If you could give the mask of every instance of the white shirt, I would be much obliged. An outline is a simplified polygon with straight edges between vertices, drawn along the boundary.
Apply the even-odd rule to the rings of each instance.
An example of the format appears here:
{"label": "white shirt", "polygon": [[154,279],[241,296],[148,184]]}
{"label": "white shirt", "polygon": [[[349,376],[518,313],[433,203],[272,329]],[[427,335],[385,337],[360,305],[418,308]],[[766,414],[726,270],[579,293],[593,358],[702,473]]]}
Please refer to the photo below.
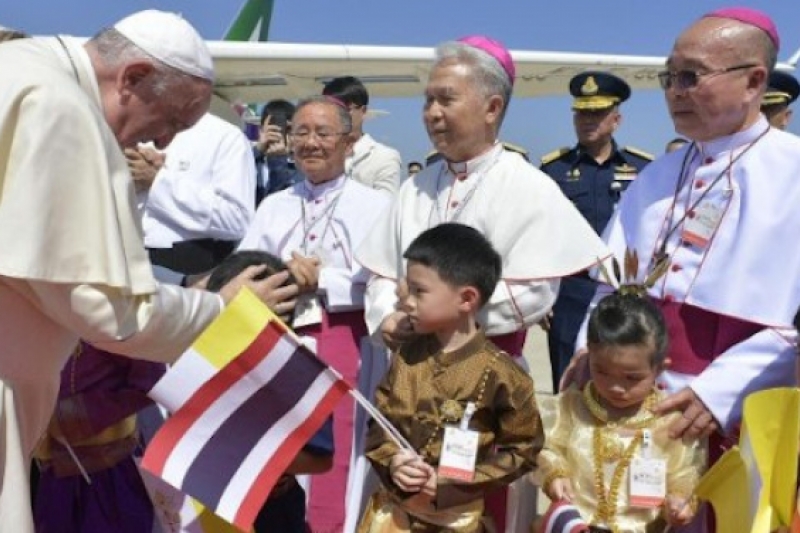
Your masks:
{"label": "white shirt", "polygon": [[175,242],[207,238],[237,242],[243,236],[254,214],[255,206],[256,173],[250,142],[238,128],[211,114],[206,114],[191,128],[178,134],[167,148],[165,163],[155,178],[144,206],[143,225],[146,248],[171,248]]}
{"label": "white shirt", "polygon": [[460,222],[476,228],[486,236],[504,260],[502,279],[482,312],[481,322],[489,336],[518,331],[537,322],[550,310],[557,294],[559,278],[585,269],[608,255],[607,249],[585,220],[547,175],[534,168],[518,154],[505,151],[498,143],[490,151],[462,165],[466,179],[457,180],[444,161],[428,167],[402,185],[392,210],[381,219],[357,253],[357,258],[374,274],[367,291],[366,314],[370,332],[376,332],[384,318],[394,311],[396,303],[396,281],[406,274],[402,253],[421,232],[442,222]]}
{"label": "white shirt", "polygon": [[394,195],[397,191],[400,185],[402,173],[402,164],[400,155],[398,151],[374,140],[369,134],[363,134],[353,146],[353,155],[346,160],[346,173],[359,182],[374,189],[388,192]]}

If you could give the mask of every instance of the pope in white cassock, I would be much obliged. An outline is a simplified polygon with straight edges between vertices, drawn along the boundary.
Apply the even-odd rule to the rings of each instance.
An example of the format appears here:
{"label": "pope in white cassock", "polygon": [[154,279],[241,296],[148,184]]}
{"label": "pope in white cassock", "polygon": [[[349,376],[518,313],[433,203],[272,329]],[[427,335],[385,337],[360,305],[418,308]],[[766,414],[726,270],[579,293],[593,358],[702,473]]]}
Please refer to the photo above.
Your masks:
{"label": "pope in white cassock", "polygon": [[18,40],[0,44],[0,61],[6,74],[0,77],[0,404],[0,529],[17,533],[32,533],[28,484],[30,456],[51,415],[58,390],[60,370],[81,337],[104,350],[168,362],[180,355],[245,282],[280,313],[290,310],[293,303],[274,304],[293,295],[297,287],[272,290],[286,280],[286,274],[252,283],[253,269],[224,288],[220,295],[160,285],[155,281],[142,243],[132,183],[122,148],[150,141],[163,149],[176,134],[194,124],[209,108],[213,75],[211,56],[197,32],[178,15],[146,10],[127,18],[85,43],[64,36]]}
{"label": "pope in white cassock", "polygon": [[[545,316],[555,301],[560,277],[588,269],[610,253],[580,214],[548,177],[525,161],[519,154],[505,151],[496,138],[511,95],[516,70],[510,55],[502,45],[488,38],[475,36],[439,46],[425,92],[424,121],[433,145],[445,158],[405,182],[391,211],[379,221],[355,256],[373,275],[367,288],[366,317],[371,332],[379,332],[389,346],[414,334],[408,319],[397,307],[396,289],[404,268],[402,254],[414,238],[426,229],[444,222],[459,222],[476,228],[484,234],[503,258],[503,278],[482,313],[481,326],[496,344],[514,356],[521,356],[526,330]],[[495,505],[494,518],[503,532],[503,512]]]}

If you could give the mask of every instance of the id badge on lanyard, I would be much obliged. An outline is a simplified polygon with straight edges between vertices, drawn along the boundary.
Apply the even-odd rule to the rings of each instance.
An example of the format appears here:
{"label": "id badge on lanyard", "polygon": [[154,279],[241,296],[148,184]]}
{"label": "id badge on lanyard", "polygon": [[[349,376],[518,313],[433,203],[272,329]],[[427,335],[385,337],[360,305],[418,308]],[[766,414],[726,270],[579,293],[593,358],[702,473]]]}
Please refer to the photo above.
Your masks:
{"label": "id badge on lanyard", "polygon": [[629,468],[629,503],[631,507],[644,508],[654,508],[662,505],[666,497],[666,473],[667,465],[665,460],[652,457],[652,435],[650,430],[644,430],[641,452],[633,458]]}
{"label": "id badge on lanyard", "polygon": [[444,439],[438,469],[438,476],[470,483],[474,478],[479,439],[479,432],[468,429],[469,422],[476,409],[474,402],[468,402],[463,416],[459,426],[445,426]]}

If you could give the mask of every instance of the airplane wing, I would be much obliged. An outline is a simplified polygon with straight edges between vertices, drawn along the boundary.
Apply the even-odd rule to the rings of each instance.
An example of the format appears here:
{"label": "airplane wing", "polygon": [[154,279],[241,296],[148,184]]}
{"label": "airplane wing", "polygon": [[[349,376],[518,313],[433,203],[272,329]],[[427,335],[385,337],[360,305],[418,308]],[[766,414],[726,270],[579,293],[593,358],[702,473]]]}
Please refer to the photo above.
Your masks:
{"label": "airplane wing", "polygon": [[[332,77],[352,74],[365,83],[372,97],[418,97],[422,95],[434,54],[434,48],[349,45],[304,44],[265,42],[208,41],[215,63],[216,77],[214,113],[224,113],[223,107],[235,103],[264,102],[274,98],[294,99],[320,93],[322,85]],[[566,94],[569,79],[577,73],[587,70],[602,70],[612,72],[626,80],[634,90],[658,88],[657,74],[664,66],[666,57],[531,51],[512,51],[517,70],[514,98]],[[783,62],[778,68],[793,70],[793,65]]]}

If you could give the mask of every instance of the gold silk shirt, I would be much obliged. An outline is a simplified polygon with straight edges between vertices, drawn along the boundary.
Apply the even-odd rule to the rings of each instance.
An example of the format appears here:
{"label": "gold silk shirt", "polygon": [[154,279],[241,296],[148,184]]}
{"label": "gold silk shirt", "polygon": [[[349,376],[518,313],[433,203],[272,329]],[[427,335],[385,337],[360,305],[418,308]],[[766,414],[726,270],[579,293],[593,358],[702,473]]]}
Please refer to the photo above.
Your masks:
{"label": "gold silk shirt", "polygon": [[[534,384],[529,375],[514,363],[510,357],[487,340],[482,331],[465,345],[453,352],[442,352],[436,338],[426,336],[409,343],[394,354],[389,371],[376,392],[376,405],[385,416],[404,436],[425,461],[434,466],[438,465],[446,425],[458,425],[468,402],[475,402],[477,410],[470,420],[469,429],[480,432],[474,479],[469,484],[439,477],[435,508],[442,510],[478,500],[487,492],[510,483],[533,468],[544,439],[541,423],[534,395]],[[412,495],[395,486],[389,473],[389,463],[399,449],[378,424],[371,422],[365,451],[387,491],[402,500]]]}
{"label": "gold silk shirt", "polygon": [[[573,503],[587,522],[592,523],[598,508],[599,501],[595,478],[595,468],[593,448],[593,434],[598,422],[587,407],[581,390],[573,387],[558,395],[541,401],[541,414],[546,436],[546,443],[537,460],[539,470],[537,474],[547,481],[561,471],[570,479],[575,497]],[[655,418],[649,427],[652,437],[651,458],[667,460],[667,494],[686,498],[692,494],[704,469],[706,456],[705,448],[699,440],[686,445],[683,441],[669,438],[667,431],[670,424],[681,413]],[[636,508],[629,506],[629,473],[625,472],[618,494],[616,509],[616,526],[619,531],[627,533],[646,533],[647,526],[658,519],[662,508]],[[613,470],[617,467],[618,461],[605,462],[603,491],[609,491]],[[634,437],[634,431],[621,429],[616,432],[625,445],[629,446]],[[640,446],[636,454],[642,453]]]}

